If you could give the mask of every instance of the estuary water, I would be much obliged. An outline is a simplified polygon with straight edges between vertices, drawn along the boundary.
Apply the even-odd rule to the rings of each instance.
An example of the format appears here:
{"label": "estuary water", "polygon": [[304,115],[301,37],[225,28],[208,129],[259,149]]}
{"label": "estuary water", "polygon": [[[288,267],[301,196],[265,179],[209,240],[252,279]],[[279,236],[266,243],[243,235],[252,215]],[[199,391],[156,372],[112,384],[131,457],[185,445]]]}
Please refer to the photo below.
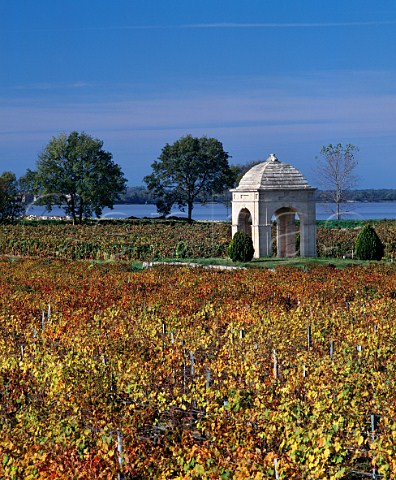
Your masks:
{"label": "estuary water", "polygon": [[[396,219],[396,202],[351,202],[342,205],[342,219],[362,220],[377,219]],[[101,218],[126,218],[131,217],[144,218],[142,217],[151,218],[159,217],[154,204],[118,204],[112,209],[104,209]],[[193,220],[227,221],[231,221],[231,208],[219,203],[209,203],[207,204],[195,204],[193,211]],[[30,205],[26,210],[26,215],[39,216],[56,217],[65,215],[62,209],[55,207],[49,213],[45,208],[41,206]],[[331,220],[335,218],[334,213],[335,209],[333,204],[317,203],[316,208],[316,218],[319,220]],[[171,213],[171,216],[186,217],[187,214],[175,208]]]}

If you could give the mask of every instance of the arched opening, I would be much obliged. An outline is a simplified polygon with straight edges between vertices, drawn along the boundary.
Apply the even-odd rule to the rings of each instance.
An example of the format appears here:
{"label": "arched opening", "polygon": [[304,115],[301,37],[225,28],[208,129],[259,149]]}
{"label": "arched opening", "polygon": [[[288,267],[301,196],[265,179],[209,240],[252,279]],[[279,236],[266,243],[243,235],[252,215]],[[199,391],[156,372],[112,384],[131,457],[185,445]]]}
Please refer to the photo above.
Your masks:
{"label": "arched opening", "polygon": [[246,208],[244,208],[240,210],[238,217],[238,226],[237,231],[241,231],[245,233],[251,237],[252,235],[252,217],[250,211]]}
{"label": "arched opening", "polygon": [[297,245],[297,235],[299,232],[296,222],[296,213],[298,216],[298,212],[292,208],[288,207],[279,208],[275,213],[275,217],[277,225],[276,232],[277,256],[280,257],[294,257],[299,255],[299,245]]}

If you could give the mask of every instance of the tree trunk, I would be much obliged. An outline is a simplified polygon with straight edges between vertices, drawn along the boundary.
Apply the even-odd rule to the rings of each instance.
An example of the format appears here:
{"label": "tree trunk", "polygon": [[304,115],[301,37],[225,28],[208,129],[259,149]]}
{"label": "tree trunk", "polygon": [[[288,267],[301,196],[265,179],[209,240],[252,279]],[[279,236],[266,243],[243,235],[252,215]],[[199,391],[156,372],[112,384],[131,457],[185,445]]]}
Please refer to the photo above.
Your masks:
{"label": "tree trunk", "polygon": [[83,216],[84,207],[83,202],[80,196],[79,200],[78,209],[78,218],[79,224],[82,224]]}
{"label": "tree trunk", "polygon": [[190,201],[187,203],[188,213],[188,223],[192,223],[192,217],[193,203],[194,202]]}
{"label": "tree trunk", "polygon": [[336,205],[336,220],[340,220],[341,219],[340,208],[340,202],[337,202]]}
{"label": "tree trunk", "polygon": [[72,214],[73,224],[74,226],[76,223],[76,217],[75,204],[75,200],[74,195],[71,195],[70,198],[70,209]]}

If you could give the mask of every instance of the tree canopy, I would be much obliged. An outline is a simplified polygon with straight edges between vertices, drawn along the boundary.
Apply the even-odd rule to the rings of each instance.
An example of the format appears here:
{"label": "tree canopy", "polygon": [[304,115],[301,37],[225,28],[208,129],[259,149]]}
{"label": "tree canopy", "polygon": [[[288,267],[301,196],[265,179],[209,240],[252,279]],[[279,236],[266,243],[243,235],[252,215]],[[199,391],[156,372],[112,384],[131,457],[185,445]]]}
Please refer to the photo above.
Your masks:
{"label": "tree canopy", "polygon": [[0,176],[0,221],[5,222],[14,221],[16,217],[20,216],[23,212],[22,196],[20,192],[17,179],[14,173],[7,171]]}
{"label": "tree canopy", "polygon": [[148,189],[156,198],[157,209],[160,213],[168,214],[176,203],[180,209],[187,207],[188,220],[191,221],[194,201],[198,198],[206,200],[212,195],[222,192],[233,185],[235,177],[228,163],[229,155],[223,149],[221,142],[214,138],[208,138],[204,136],[200,138],[187,135],[177,140],[173,145],[167,144],[163,147],[160,157],[152,165],[153,173],[143,178]]}
{"label": "tree canopy", "polygon": [[359,151],[358,147],[350,144],[343,145],[341,144],[334,145],[330,144],[321,148],[321,155],[315,169],[319,184],[322,188],[326,189],[328,201],[335,203],[335,216],[337,220],[341,218],[341,203],[346,200],[346,193],[354,187],[357,182],[357,178],[354,173],[358,163],[355,157],[355,153]]}
{"label": "tree canopy", "polygon": [[49,212],[54,205],[65,208],[65,213],[71,216],[74,222],[82,222],[83,217],[90,217],[93,213],[99,218],[104,207],[113,208],[114,203],[125,190],[126,181],[120,168],[112,159],[112,154],[102,149],[103,142],[85,133],[79,133],[74,131],[69,134],[64,133],[51,139],[39,156],[37,163],[37,172],[29,171],[27,176],[30,181],[34,177],[35,190],[40,196],[41,203],[47,206]]}

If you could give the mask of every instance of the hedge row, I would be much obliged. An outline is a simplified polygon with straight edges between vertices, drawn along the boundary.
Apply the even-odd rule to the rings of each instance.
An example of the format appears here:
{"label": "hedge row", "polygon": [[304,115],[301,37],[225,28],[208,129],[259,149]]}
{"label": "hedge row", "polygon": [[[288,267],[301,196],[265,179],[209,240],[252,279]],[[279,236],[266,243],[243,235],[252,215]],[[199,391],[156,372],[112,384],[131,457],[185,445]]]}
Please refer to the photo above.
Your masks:
{"label": "hedge row", "polygon": [[[107,260],[112,259],[129,261],[138,260],[157,260],[178,257],[195,258],[226,257],[228,246],[231,240],[231,226],[225,223],[207,222],[198,222],[190,225],[184,222],[170,221],[145,221],[147,222],[113,223],[74,226],[67,224],[57,224],[32,222],[21,225],[0,225],[0,254],[22,256],[49,257],[71,259]],[[332,258],[353,257],[356,238],[362,227],[344,228],[329,228],[319,223],[317,235],[317,246],[318,256]],[[385,247],[385,259],[392,259],[396,254],[396,221],[382,221],[373,225]],[[274,246],[276,242],[276,228],[273,228]]]}
{"label": "hedge row", "polygon": [[92,225],[74,226],[67,224],[48,224],[12,225],[0,226],[0,254],[22,256],[52,257],[68,259],[84,259],[107,260],[111,259],[126,260],[149,260],[174,257],[182,255],[186,257],[219,257],[226,256],[226,249],[229,243],[231,234],[229,225],[213,223],[199,223],[191,225],[181,222],[154,222],[150,223]]}

